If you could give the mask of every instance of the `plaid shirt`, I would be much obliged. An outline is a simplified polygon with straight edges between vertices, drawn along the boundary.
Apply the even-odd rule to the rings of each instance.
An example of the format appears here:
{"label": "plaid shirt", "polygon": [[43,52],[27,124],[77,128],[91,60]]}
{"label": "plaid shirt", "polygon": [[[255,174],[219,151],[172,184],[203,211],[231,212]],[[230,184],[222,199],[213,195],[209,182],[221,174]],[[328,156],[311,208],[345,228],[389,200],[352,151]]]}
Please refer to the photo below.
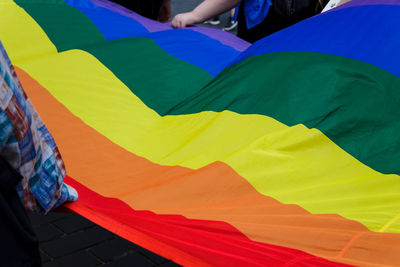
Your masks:
{"label": "plaid shirt", "polygon": [[0,154],[5,159],[24,177],[17,187],[18,192],[25,206],[28,211],[47,211],[58,206],[66,201],[75,201],[78,197],[77,192],[71,187],[63,183],[66,173],[63,161],[54,140],[25,93],[18,79],[4,48],[0,41]]}

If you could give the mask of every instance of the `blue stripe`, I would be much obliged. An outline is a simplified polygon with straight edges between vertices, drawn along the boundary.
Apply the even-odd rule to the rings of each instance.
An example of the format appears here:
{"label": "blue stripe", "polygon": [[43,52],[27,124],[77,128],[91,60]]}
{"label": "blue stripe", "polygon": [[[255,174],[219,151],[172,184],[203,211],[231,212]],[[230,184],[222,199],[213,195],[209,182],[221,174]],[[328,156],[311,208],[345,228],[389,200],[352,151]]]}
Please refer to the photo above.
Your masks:
{"label": "blue stripe", "polygon": [[[90,0],[65,0],[66,3],[84,13],[96,26],[102,33],[108,41],[118,39],[129,37],[146,37],[151,39],[159,45],[164,50],[171,55],[179,59],[200,67],[214,77],[218,75],[221,71],[231,63],[234,58],[238,56],[240,52],[229,46],[223,44],[218,41],[198,32],[187,29],[171,30],[149,33],[147,29],[133,19],[122,15],[113,11],[94,5]],[[141,52],[139,51],[131,51],[134,52]]]}
{"label": "blue stripe", "polygon": [[150,38],[154,40],[158,45],[168,53],[181,60],[189,62],[207,71],[211,76],[215,77],[235,59],[241,52],[238,51],[228,46],[222,44],[218,41],[200,33],[187,29],[178,29],[172,30],[151,33]]}
{"label": "blue stripe", "polygon": [[316,52],[341,56],[360,60],[372,64],[400,77],[400,6],[390,5],[383,5],[381,6],[363,6],[351,7],[333,12],[325,13],[306,20],[286,29],[276,33],[259,41],[254,44],[237,58],[236,58],[232,64],[239,62],[246,58],[251,56],[276,52],[293,51],[303,51]]}
{"label": "blue stripe", "polygon": [[122,15],[108,9],[96,6],[89,0],[63,0],[68,4],[84,13],[96,26],[103,34],[108,41],[111,40],[129,37],[143,37],[148,35],[149,33],[147,29],[144,26],[133,19]]}

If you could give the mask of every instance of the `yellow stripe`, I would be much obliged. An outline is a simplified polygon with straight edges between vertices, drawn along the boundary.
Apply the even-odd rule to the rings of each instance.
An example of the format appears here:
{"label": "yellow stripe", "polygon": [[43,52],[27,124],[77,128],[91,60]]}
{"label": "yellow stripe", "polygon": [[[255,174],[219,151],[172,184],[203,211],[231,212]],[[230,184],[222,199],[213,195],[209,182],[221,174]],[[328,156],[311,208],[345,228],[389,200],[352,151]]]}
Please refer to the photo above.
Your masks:
{"label": "yellow stripe", "polygon": [[[400,213],[392,219],[382,227],[379,231],[380,232],[400,232],[400,223],[396,221],[399,221],[400,219]],[[398,229],[390,229],[396,227]]]}
{"label": "yellow stripe", "polygon": [[35,58],[57,53],[56,47],[51,43],[47,36],[40,27],[23,9],[18,6],[11,0],[0,0],[0,19],[1,23],[0,32],[0,40],[5,48],[9,56],[15,65],[26,60],[31,60]]}
{"label": "yellow stripe", "polygon": [[[296,203],[313,213],[336,213],[362,223],[372,230],[379,231],[398,213],[400,206],[400,181],[398,175],[385,175],[378,173],[354,159],[319,131],[315,129],[308,129],[303,125],[288,127],[269,117],[258,115],[242,115],[227,111],[219,113],[211,112],[203,112],[198,114],[161,117],[146,106],[98,60],[86,52],[75,50],[54,54],[54,48],[35,23],[16,6],[10,4],[7,17],[14,19],[12,23],[0,15],[0,24],[8,26],[0,28],[0,37],[20,66],[46,88],[73,113],[99,132],[117,144],[131,152],[157,163],[167,165],[177,165],[193,168],[199,168],[215,161],[223,161],[251,183],[258,191],[286,203]],[[46,56],[30,61],[20,60],[28,57],[29,53],[36,55],[38,51],[49,51]],[[37,48],[29,52],[18,46],[20,42],[28,46],[33,43]],[[390,227],[390,231],[399,232],[399,227]],[[99,193],[107,196],[107,191]]]}

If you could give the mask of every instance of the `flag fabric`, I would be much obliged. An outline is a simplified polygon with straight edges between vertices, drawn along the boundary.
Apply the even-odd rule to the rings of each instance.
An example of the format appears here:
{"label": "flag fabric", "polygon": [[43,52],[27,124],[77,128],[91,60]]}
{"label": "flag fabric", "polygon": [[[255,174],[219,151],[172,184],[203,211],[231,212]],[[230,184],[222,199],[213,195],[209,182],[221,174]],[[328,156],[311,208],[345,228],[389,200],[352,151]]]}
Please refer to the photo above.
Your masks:
{"label": "flag fabric", "polygon": [[400,108],[400,2],[393,0],[355,0],[269,36],[251,45],[227,33],[199,27],[175,30],[168,25],[151,21],[106,0],[4,0],[0,2],[0,37],[23,86],[56,141],[65,162],[67,173],[66,183],[78,190],[80,200],[66,205],[72,210],[127,239],[183,265],[254,266],[332,266],[344,264],[366,266],[394,266],[400,264]]}

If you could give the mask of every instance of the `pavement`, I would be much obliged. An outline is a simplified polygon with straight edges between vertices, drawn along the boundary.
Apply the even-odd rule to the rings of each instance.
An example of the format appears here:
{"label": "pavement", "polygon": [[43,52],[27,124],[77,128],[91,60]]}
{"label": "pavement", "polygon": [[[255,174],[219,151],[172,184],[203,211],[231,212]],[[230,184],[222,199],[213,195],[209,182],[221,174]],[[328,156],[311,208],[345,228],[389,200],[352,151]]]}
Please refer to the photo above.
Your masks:
{"label": "pavement", "polygon": [[170,267],[181,266],[173,262],[124,239],[104,229],[81,216],[75,213],[55,212],[51,212],[47,215],[30,213],[28,214],[39,241],[39,248],[43,267],[88,267],[92,266],[113,267],[137,266],[152,267],[150,266]]}
{"label": "pavement", "polygon": [[[121,238],[75,213],[55,212],[51,212],[47,215],[30,213],[29,216],[39,240],[39,244],[43,267],[67,267],[112,266],[118,267],[133,266],[152,266],[173,267],[179,265],[122,238]],[[200,0],[171,0],[172,17],[179,13],[190,11],[202,1]],[[222,29],[229,18],[229,14],[226,13],[220,16],[221,24],[215,26],[207,24],[203,25],[204,26]]]}

